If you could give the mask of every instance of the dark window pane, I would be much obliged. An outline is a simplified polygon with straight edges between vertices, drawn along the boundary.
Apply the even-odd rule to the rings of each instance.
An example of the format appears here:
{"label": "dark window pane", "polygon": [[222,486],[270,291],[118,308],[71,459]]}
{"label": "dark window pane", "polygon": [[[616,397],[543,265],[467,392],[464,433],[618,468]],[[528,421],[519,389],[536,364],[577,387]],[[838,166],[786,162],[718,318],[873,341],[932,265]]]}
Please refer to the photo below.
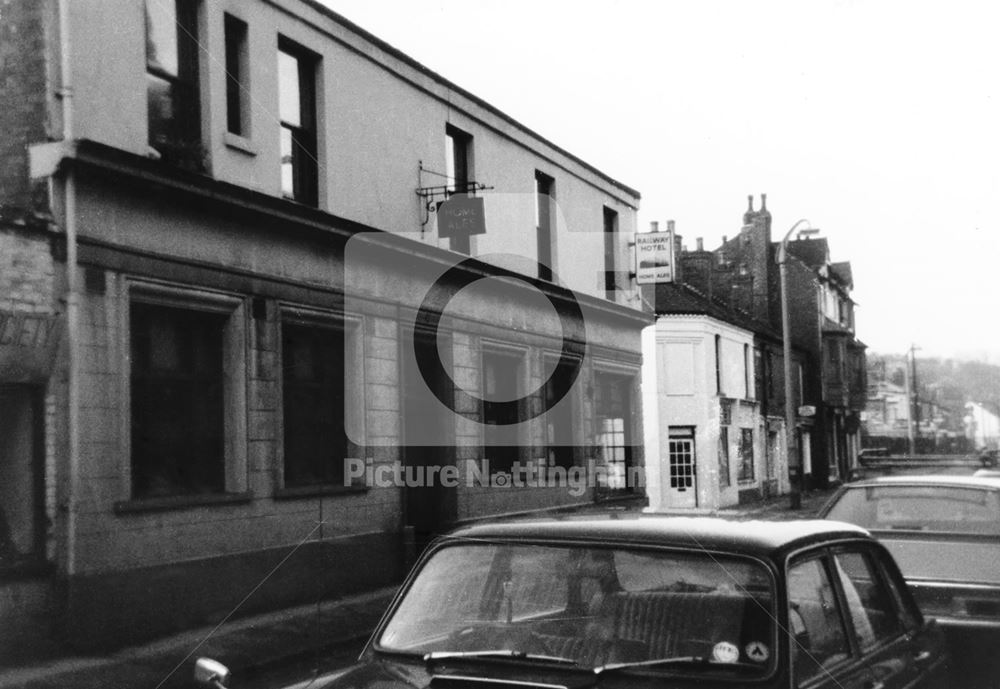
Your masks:
{"label": "dark window pane", "polygon": [[279,50],[279,104],[281,124],[281,170],[283,194],[301,203],[315,206],[318,202],[318,171],[315,102],[315,57],[298,47],[294,51],[290,48]]}
{"label": "dark window pane", "polygon": [[900,635],[903,630],[889,593],[867,559],[860,552],[836,554],[834,561],[836,570],[840,578],[852,624],[862,650],[869,650],[880,643]]}
{"label": "dark window pane", "polygon": [[342,485],[344,460],[350,451],[344,428],[344,332],[338,329],[288,324],[282,325],[284,452],[284,484],[289,487],[320,484]]}
{"label": "dark window pane", "polygon": [[229,132],[239,135],[244,134],[245,126],[244,118],[245,80],[244,68],[247,34],[247,24],[227,14],[225,20],[225,55],[227,79],[227,128]]}
{"label": "dark window pane", "polygon": [[172,136],[174,128],[176,101],[175,102],[173,83],[152,74],[147,74],[147,87],[149,122],[149,139],[151,143],[167,140]]}
{"label": "dark window pane", "polygon": [[[521,405],[510,405],[498,406],[484,405],[483,417],[485,426],[484,431],[484,452],[491,472],[509,472],[520,455],[520,438],[517,424],[523,419]],[[483,375],[484,399],[496,402],[504,402],[514,400],[520,396],[519,381],[521,374],[521,359],[516,356],[493,353],[483,353]]]}
{"label": "dark window pane", "polygon": [[755,476],[754,465],[754,452],[753,429],[741,428],[738,463],[739,471],[738,479],[741,481],[753,481]]}
{"label": "dark window pane", "polygon": [[221,492],[225,489],[223,343],[227,315],[138,303],[131,305],[131,445],[133,494],[136,498]]}
{"label": "dark window pane", "polygon": [[604,246],[604,268],[606,297],[612,300],[617,286],[615,271],[616,267],[615,254],[618,226],[618,213],[608,208],[604,208],[603,212]]}
{"label": "dark window pane", "polygon": [[822,673],[824,669],[848,657],[849,648],[834,588],[820,559],[812,559],[793,566],[788,570],[789,627],[793,673],[796,681],[801,682]]}
{"label": "dark window pane", "polygon": [[544,280],[551,280],[553,275],[552,266],[552,231],[554,204],[552,197],[554,189],[554,179],[536,171],[536,219],[538,270],[538,277]]}
{"label": "dark window pane", "polygon": [[572,467],[574,463],[573,448],[573,406],[570,393],[566,394],[560,401],[555,398],[559,390],[567,390],[571,368],[567,366],[561,368],[557,367],[545,385],[544,393],[547,412],[541,416],[545,423],[547,444],[548,442],[547,461],[548,466]]}
{"label": "dark window pane", "polygon": [[204,164],[200,143],[200,117],[198,79],[197,3],[185,0],[150,0],[146,3],[147,31],[147,91],[149,143],[159,152],[164,160],[190,169],[201,170]]}
{"label": "dark window pane", "polygon": [[720,487],[729,487],[731,484],[729,458],[729,428],[724,426],[720,428],[718,452],[719,478]]}

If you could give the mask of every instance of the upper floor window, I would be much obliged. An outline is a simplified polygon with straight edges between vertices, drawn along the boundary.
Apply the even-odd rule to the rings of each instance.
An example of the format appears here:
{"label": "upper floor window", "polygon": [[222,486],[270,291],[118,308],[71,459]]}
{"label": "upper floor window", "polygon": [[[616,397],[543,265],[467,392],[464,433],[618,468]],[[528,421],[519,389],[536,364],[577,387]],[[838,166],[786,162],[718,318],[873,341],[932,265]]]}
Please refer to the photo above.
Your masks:
{"label": "upper floor window", "polygon": [[[472,136],[450,125],[446,125],[446,172],[449,194],[457,193],[462,194],[471,192],[472,172]],[[450,244],[451,250],[467,254],[471,253],[470,234],[464,233],[450,237]]]}
{"label": "upper floor window", "polygon": [[605,207],[603,211],[604,246],[604,287],[607,300],[613,300],[616,289],[616,271],[615,250],[617,241],[618,223],[618,214],[612,209]]}
{"label": "upper floor window", "polygon": [[281,37],[279,41],[278,65],[281,162],[281,187],[283,195],[301,203],[314,206],[318,204],[318,180],[316,90],[317,56],[305,49]]}
{"label": "upper floor window", "polygon": [[716,393],[719,395],[723,395],[722,378],[722,345],[721,336],[717,334],[714,337],[715,372]]}
{"label": "upper floor window", "polygon": [[554,195],[555,189],[554,179],[536,170],[535,177],[536,207],[537,258],[538,266],[538,277],[544,280],[552,280],[553,274],[552,260],[553,256]]}
{"label": "upper floor window", "polygon": [[744,399],[752,399],[751,376],[751,361],[749,351],[749,345],[744,342],[743,349],[743,362],[744,384]]}
{"label": "upper floor window", "polygon": [[247,136],[249,132],[248,83],[248,65],[247,38],[248,28],[246,23],[226,13],[224,22],[225,44],[225,62],[226,76],[227,132],[241,136]]}
{"label": "upper floor window", "polygon": [[197,3],[193,0],[148,0],[146,4],[146,38],[148,133],[149,144],[156,149],[165,160],[196,169],[205,167],[202,155],[198,76],[198,48]]}

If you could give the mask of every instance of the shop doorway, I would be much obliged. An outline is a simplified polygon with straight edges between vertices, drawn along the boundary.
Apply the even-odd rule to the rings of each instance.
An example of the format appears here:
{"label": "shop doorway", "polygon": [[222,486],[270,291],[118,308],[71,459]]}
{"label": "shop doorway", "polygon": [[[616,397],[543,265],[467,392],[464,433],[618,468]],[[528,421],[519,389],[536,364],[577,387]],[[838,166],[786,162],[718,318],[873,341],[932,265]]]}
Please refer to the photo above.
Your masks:
{"label": "shop doorway", "polygon": [[37,565],[44,560],[45,540],[44,470],[44,393],[40,387],[29,385],[0,385],[0,572],[8,572]]}
{"label": "shop doorway", "polygon": [[[454,391],[448,389],[450,383],[445,376],[426,381],[417,365],[417,357],[438,357],[441,353],[450,351],[451,340],[443,333],[412,331],[404,339],[400,354],[402,362],[401,396],[403,429],[404,497],[404,525],[412,531],[418,550],[435,536],[450,527],[456,518],[456,488],[442,485],[440,467],[454,463],[454,413],[439,401],[438,395],[448,400]],[[446,371],[451,369],[449,361],[442,361]]]}

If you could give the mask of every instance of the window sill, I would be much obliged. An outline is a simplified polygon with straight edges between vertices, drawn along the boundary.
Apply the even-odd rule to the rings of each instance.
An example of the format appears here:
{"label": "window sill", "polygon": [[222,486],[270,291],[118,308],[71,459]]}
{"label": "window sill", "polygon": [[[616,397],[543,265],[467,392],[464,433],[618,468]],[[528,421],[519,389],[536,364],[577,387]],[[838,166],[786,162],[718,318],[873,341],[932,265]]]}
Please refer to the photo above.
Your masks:
{"label": "window sill", "polygon": [[368,486],[362,484],[349,486],[325,484],[319,484],[317,485],[303,486],[277,489],[274,495],[274,499],[279,500],[289,500],[302,498],[362,494],[367,493],[369,489]]}
{"label": "window sill", "polygon": [[114,505],[114,512],[119,515],[152,512],[179,510],[205,506],[244,504],[250,502],[253,497],[253,492],[247,491],[239,493],[228,493],[197,495],[188,495],[120,501]]}
{"label": "window sill", "polygon": [[10,564],[0,565],[0,583],[29,579],[34,579],[48,576],[55,573],[55,567],[52,563],[46,562],[39,556],[34,557],[30,556],[25,556],[18,559],[18,561]]}
{"label": "window sill", "polygon": [[229,147],[247,155],[254,156],[258,155],[258,148],[254,142],[244,137],[227,131],[224,134],[224,143]]}

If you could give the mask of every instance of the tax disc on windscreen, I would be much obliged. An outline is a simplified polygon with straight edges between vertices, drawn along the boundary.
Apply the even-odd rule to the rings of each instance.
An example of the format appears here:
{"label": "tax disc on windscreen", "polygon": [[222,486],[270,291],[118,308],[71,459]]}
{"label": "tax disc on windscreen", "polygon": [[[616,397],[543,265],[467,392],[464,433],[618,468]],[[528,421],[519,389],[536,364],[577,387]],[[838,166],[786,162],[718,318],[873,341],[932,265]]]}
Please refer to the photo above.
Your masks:
{"label": "tax disc on windscreen", "polygon": [[734,663],[738,661],[740,653],[738,648],[735,644],[725,641],[717,643],[713,648],[712,659],[720,663]]}
{"label": "tax disc on windscreen", "polygon": [[768,660],[770,654],[767,645],[759,641],[751,641],[745,646],[744,651],[747,658],[754,662],[763,663]]}

